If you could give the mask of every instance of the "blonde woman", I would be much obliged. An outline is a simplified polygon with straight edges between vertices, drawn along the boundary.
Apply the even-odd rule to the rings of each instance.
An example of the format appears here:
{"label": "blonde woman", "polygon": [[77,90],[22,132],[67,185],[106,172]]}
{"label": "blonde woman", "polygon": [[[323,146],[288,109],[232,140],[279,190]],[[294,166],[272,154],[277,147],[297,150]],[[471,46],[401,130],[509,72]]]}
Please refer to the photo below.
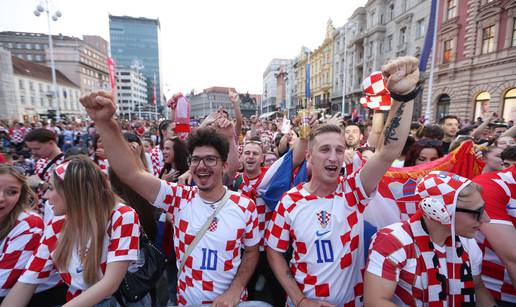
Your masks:
{"label": "blonde woman", "polygon": [[[35,193],[29,188],[25,176],[15,167],[0,163],[0,303],[16,282],[33,253],[37,248],[43,232],[43,222],[40,216],[28,209],[35,204],[37,200]],[[55,274],[45,283],[40,285],[35,291],[36,293],[30,302],[30,306],[44,306],[48,304],[55,305],[64,303],[65,286],[59,286],[59,277]]]}
{"label": "blonde woman", "polygon": [[114,301],[113,295],[128,270],[138,258],[139,236],[140,231],[138,217],[134,210],[127,205],[117,204],[105,174],[87,157],[74,157],[70,161],[56,167],[45,197],[52,203],[55,216],[45,228],[42,240],[34,256],[29,261],[25,271],[4,301],[2,306],[25,306],[37,285],[45,280],[46,274],[55,268],[65,283],[69,286],[66,306],[110,306]]}

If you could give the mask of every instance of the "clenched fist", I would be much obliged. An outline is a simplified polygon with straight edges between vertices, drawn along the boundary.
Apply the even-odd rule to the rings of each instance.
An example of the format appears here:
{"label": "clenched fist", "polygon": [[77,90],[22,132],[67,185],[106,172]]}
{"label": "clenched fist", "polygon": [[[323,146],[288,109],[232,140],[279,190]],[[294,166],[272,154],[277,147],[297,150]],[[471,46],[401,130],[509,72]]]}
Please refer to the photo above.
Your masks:
{"label": "clenched fist", "polygon": [[111,92],[97,91],[99,92],[93,92],[80,98],[80,101],[83,106],[91,119],[96,122],[107,121],[111,120],[116,111],[116,105],[115,100]]}
{"label": "clenched fist", "polygon": [[387,87],[389,91],[395,93],[399,95],[404,95],[409,93],[415,88],[417,83],[419,79],[419,68],[418,70],[419,61],[416,57],[408,56],[394,59],[387,64],[382,67],[382,72],[387,81]]}

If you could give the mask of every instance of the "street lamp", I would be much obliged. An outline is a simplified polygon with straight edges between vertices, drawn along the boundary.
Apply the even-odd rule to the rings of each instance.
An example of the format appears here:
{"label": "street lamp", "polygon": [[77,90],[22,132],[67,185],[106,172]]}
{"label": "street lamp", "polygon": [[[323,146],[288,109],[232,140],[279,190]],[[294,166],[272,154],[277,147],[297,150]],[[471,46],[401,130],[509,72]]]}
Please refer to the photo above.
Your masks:
{"label": "street lamp", "polygon": [[56,121],[60,120],[60,104],[57,98],[57,85],[56,78],[54,57],[53,48],[53,44],[50,19],[57,21],[63,14],[58,10],[54,10],[52,13],[50,10],[49,0],[43,1],[38,5],[34,11],[34,16],[39,17],[44,11],[47,15],[47,18],[49,35],[48,36],[50,53],[51,67],[52,81],[53,85],[52,96],[55,100],[56,104]]}
{"label": "street lamp", "polygon": [[[346,87],[346,73],[348,64],[347,61],[347,43],[348,38],[347,37],[351,32],[354,37],[356,30],[356,24],[354,23],[350,23],[352,24],[348,24],[344,25],[343,30],[344,38],[343,42],[344,52],[344,59],[342,73],[343,73],[342,86],[342,98],[341,113],[344,114],[345,105]],[[353,60],[352,63],[353,65]]]}

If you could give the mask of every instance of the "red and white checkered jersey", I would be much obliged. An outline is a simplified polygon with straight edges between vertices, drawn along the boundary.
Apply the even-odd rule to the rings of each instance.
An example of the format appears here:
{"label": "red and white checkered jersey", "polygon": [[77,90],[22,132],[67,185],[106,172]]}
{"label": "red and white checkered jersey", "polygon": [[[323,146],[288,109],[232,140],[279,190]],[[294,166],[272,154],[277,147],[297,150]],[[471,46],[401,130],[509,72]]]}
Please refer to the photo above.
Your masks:
{"label": "red and white checkered jersey", "polygon": [[[490,218],[492,224],[508,225],[516,228],[516,166],[505,170],[483,174],[472,180],[483,187],[482,196],[485,202],[485,210]],[[503,263],[484,236],[479,232],[477,236],[477,240],[484,254],[482,266],[482,278],[486,286],[496,300],[501,300],[505,302],[509,302],[516,303],[516,291],[512,282],[510,276]]]}
{"label": "red and white checkered jersey", "polygon": [[150,157],[152,165],[152,171],[154,176],[158,177],[160,173],[160,172],[164,166],[163,159],[163,153],[159,146],[156,146],[151,150]]}
{"label": "red and white checkered jersey", "polygon": [[[139,246],[139,237],[140,231],[138,217],[134,209],[126,205],[118,204],[114,208],[107,227],[100,269],[103,274],[108,263],[119,261],[136,261],[138,258]],[[54,264],[53,254],[57,247],[57,242],[65,222],[65,216],[57,216],[45,227],[44,236],[40,245],[35,253],[31,258],[28,263],[25,270],[19,280],[25,283],[34,284],[45,282],[51,272],[56,268]],[[67,295],[68,301],[77,296],[92,285],[87,285],[83,278],[83,268],[76,248],[73,249],[69,264],[66,270],[59,270],[59,274],[61,278],[69,287]],[[137,264],[131,263],[130,270]]]}
{"label": "red and white checkered jersey", "polygon": [[[428,306],[428,299],[439,295],[432,286],[428,286],[428,279],[427,272],[423,272],[424,261],[422,253],[416,251],[414,235],[409,225],[409,221],[392,224],[378,231],[371,242],[368,261],[366,271],[378,276],[397,283],[395,292],[392,301],[399,306]],[[480,249],[474,239],[459,238],[469,257],[472,276],[480,276],[482,256]],[[446,247],[433,244],[439,261],[439,273],[449,278],[448,273],[446,253]],[[443,307],[448,305],[448,300],[441,300],[439,305],[429,305]],[[418,231],[423,235],[428,236],[427,232],[420,226]],[[459,258],[455,257],[457,265],[463,261]],[[456,265],[457,274],[460,275],[460,266]]]}
{"label": "red and white checkered jersey", "polygon": [[[259,250],[263,251],[265,246],[263,238],[266,226],[270,220],[272,216],[272,211],[265,203],[259,192],[258,188],[262,181],[263,177],[269,168],[267,167],[262,167],[261,172],[259,176],[253,179],[243,180],[239,180],[238,185],[238,192],[247,196],[255,202],[258,216],[258,221],[260,236],[262,238],[260,241]],[[245,175],[242,173],[238,173],[235,178],[243,177]]]}
{"label": "red and white checkered jersey", "polygon": [[108,174],[109,164],[109,163],[108,159],[99,159],[97,163],[97,164],[103,173]]}
{"label": "red and white checkered jersey", "polygon": [[[40,159],[36,162],[35,171],[35,175],[37,175],[44,181],[48,183],[50,180],[52,174],[56,167],[64,162],[64,154],[60,158],[43,173],[47,165],[51,160],[45,159]],[[44,201],[43,196],[45,193],[45,191],[41,189],[37,189],[38,201],[37,207],[37,211],[40,215],[44,215]]]}
{"label": "red and white checkered jersey", "polygon": [[[178,283],[177,294],[177,301],[179,305],[208,304],[228,289],[236,274],[241,261],[241,249],[247,246],[253,246],[259,244],[260,236],[258,229],[258,219],[255,204],[248,198],[238,193],[229,190],[225,193],[232,193],[228,201],[218,214],[187,260]],[[174,226],[174,245],[178,268],[182,258],[188,247],[215,208],[206,203],[199,197],[197,187],[191,187],[162,180],[159,193],[154,203],[155,206],[173,214]]]}
{"label": "red and white checkered jersey", "polygon": [[[284,253],[292,243],[293,250],[293,256],[290,262],[291,272],[304,295],[308,298],[326,301],[337,306],[351,306],[360,305],[363,293],[363,284],[362,271],[364,267],[364,252],[361,237],[363,233],[363,214],[368,198],[363,188],[358,171],[345,178],[340,176],[338,186],[335,192],[323,198],[315,195],[306,190],[303,184],[298,185],[284,194],[275,210],[266,230],[265,235],[266,245],[275,250]],[[289,306],[294,306],[290,298],[286,301]]]}
{"label": "red and white checkered jersey", "polygon": [[[40,216],[30,211],[22,211],[19,215],[14,226],[4,239],[0,240],[0,297],[5,297],[23,272],[27,263],[34,252],[38,248],[40,240],[42,236],[44,226],[43,221]],[[55,278],[47,283],[39,285],[35,292],[38,292],[46,290],[54,286],[59,282],[59,278]]]}

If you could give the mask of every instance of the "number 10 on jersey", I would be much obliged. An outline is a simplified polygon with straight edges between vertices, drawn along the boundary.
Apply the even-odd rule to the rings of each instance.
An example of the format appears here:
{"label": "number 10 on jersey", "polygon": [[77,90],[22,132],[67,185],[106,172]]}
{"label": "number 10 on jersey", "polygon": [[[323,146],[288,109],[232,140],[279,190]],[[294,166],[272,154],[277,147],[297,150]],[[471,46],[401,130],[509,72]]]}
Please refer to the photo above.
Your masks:
{"label": "number 10 on jersey", "polygon": [[332,247],[331,242],[331,240],[316,240],[315,242],[316,246],[317,258],[317,263],[321,263],[332,262],[334,261],[334,256]]}
{"label": "number 10 on jersey", "polygon": [[217,266],[217,252],[218,251],[205,248],[202,248],[203,257],[202,258],[202,264],[200,268],[202,270],[216,270]]}

